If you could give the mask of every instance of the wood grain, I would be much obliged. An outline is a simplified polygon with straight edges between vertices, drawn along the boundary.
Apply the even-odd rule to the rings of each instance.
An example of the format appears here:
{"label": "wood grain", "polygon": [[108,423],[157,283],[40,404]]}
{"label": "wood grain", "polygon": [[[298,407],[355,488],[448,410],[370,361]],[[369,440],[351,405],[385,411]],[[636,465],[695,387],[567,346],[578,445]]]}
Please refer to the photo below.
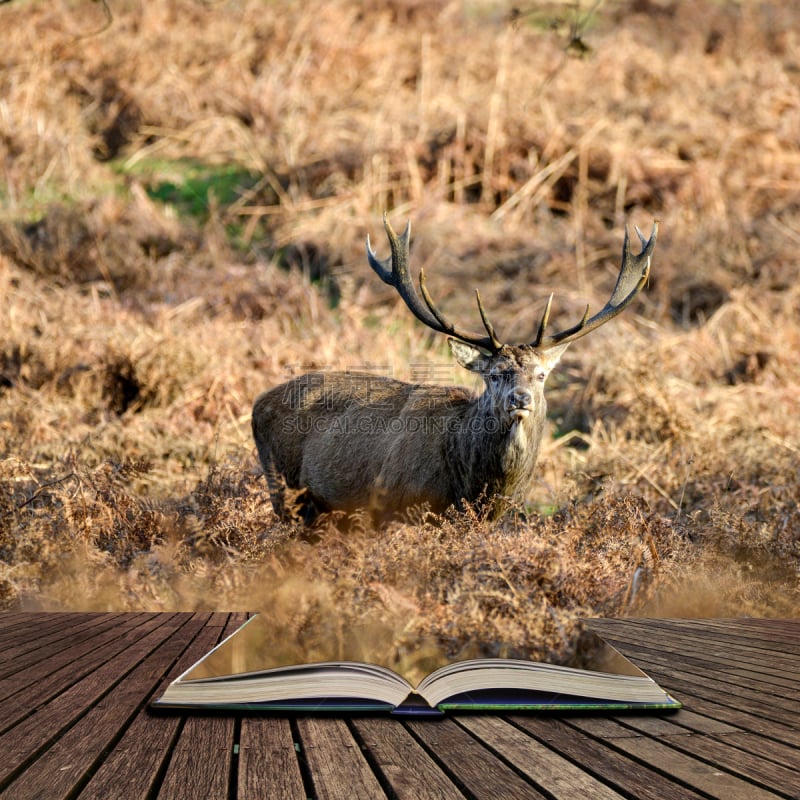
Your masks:
{"label": "wood grain", "polygon": [[108,800],[215,798],[222,800],[364,798],[432,798],[600,798],[761,800],[798,797],[799,701],[796,690],[800,664],[800,620],[595,620],[591,625],[685,704],[683,710],[667,714],[574,714],[454,715],[441,720],[377,717],[336,718],[331,716],[284,717],[254,714],[151,713],[148,706],[151,698],[245,620],[246,613],[215,612],[164,614],[0,613],[0,798]]}
{"label": "wood grain", "polygon": [[297,748],[288,719],[269,717],[247,717],[242,720],[239,759],[238,800],[259,800],[272,797],[288,800],[304,800],[307,796],[300,771]]}

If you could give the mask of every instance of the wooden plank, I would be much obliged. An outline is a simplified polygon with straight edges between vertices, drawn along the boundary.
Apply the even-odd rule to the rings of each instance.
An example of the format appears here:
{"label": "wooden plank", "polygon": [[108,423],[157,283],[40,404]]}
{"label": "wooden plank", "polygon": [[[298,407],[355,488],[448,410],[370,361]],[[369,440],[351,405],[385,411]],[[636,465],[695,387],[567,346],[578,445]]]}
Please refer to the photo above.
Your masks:
{"label": "wooden plank", "polygon": [[232,633],[246,621],[246,612],[235,612],[236,618],[241,621],[235,626],[231,626],[231,612],[214,611],[206,625],[210,627],[218,627],[227,629],[225,636]]}
{"label": "wooden plank", "polygon": [[[159,792],[160,796],[177,800],[199,798],[206,800],[227,800],[231,783],[234,757],[234,717],[230,715],[202,715],[193,713],[186,719],[176,742]],[[206,623],[220,640],[239,628],[246,618],[243,614],[228,615],[218,612],[212,614]]]}
{"label": "wooden plank", "polygon": [[623,796],[559,754],[508,722],[494,716],[460,716],[458,722],[520,771],[555,799],[573,800],[577,796],[583,795],[599,800],[612,800]]}
{"label": "wooden plank", "polygon": [[788,654],[800,655],[800,643],[797,639],[797,632],[800,627],[800,620],[771,620],[742,618],[729,620],[715,619],[667,619],[663,620],[631,619],[632,627],[638,626],[652,629],[657,626],[660,632],[667,631],[701,640],[709,636],[740,644],[746,644],[752,648]]}
{"label": "wooden plank", "polygon": [[38,637],[30,635],[35,631],[45,634],[51,630],[56,630],[76,624],[85,624],[87,620],[85,615],[76,613],[72,614],[63,612],[59,614],[34,613],[21,615],[11,622],[4,613],[0,619],[0,623],[4,623],[0,629],[0,664],[8,660],[7,651],[14,643],[26,642],[29,648],[38,647]]}
{"label": "wooden plank", "polygon": [[797,773],[800,762],[800,752],[796,745],[789,745],[761,735],[748,732],[740,731],[740,732],[728,734],[721,738],[721,741],[757,755],[766,760],[781,764]]}
{"label": "wooden plank", "polygon": [[[732,630],[716,629],[711,626],[703,631],[682,630],[672,627],[666,628],[655,622],[652,626],[634,625],[627,629],[599,627],[605,636],[637,646],[653,647],[666,655],[675,652],[715,661],[738,668],[752,668],[755,664],[763,673],[780,675],[794,668],[800,659],[795,647],[783,639],[757,640],[751,637],[740,637]],[[800,636],[800,622],[793,635]]]}
{"label": "wooden plank", "polygon": [[[670,691],[687,706],[691,701],[693,710],[698,711],[695,700],[700,699],[712,702],[715,707],[727,706],[734,714],[751,717],[762,726],[774,724],[794,729],[797,716],[783,710],[783,699],[764,693],[749,696],[742,692],[734,692],[716,687],[712,681],[698,681],[696,677],[688,673],[674,669],[669,671],[659,665],[637,657],[636,663],[660,684]],[[730,721],[729,716],[722,716],[723,721]]]}
{"label": "wooden plank", "polygon": [[305,762],[313,784],[314,796],[317,800],[376,800],[387,797],[343,719],[304,717],[297,720],[297,730],[300,737],[301,757]]}
{"label": "wooden plank", "polygon": [[744,624],[761,630],[768,629],[787,632],[795,632],[800,621],[797,617],[785,618],[745,617],[743,618],[736,618],[737,623],[744,622]]}
{"label": "wooden plank", "polygon": [[[663,741],[667,741],[671,747],[714,764],[753,783],[757,783],[779,795],[798,779],[797,766],[800,762],[800,755],[795,751],[795,767],[787,767],[763,758],[748,748],[742,749],[736,746],[734,742],[726,738],[717,738],[686,733],[684,729],[666,718],[629,715],[621,721],[627,727]],[[756,738],[752,733],[749,738]]]}
{"label": "wooden plank", "polygon": [[395,718],[366,718],[352,720],[351,725],[356,731],[369,761],[380,771],[393,796],[399,800],[411,800],[415,798],[434,797],[444,800],[463,800],[464,795],[442,771],[430,755],[419,743]]}
{"label": "wooden plank", "polygon": [[795,725],[798,712],[792,708],[793,704],[786,703],[782,700],[776,703],[770,695],[740,691],[733,691],[714,678],[706,678],[703,683],[696,676],[673,667],[667,668],[644,657],[637,655],[635,662],[660,684],[674,693],[680,700],[684,700],[685,693],[712,701],[717,704],[727,706],[739,714],[760,718],[767,725],[774,723],[791,728]]}
{"label": "wooden plank", "polygon": [[[765,800],[783,796],[754,785],[749,781],[732,774],[713,764],[708,763],[672,747],[673,742],[658,741],[648,737],[626,735],[620,723],[611,719],[586,717],[569,721],[570,725],[596,738],[601,738],[614,748],[626,753],[698,791],[722,800]],[[698,745],[703,739],[690,734],[688,738],[693,738]]]}
{"label": "wooden plank", "polygon": [[173,615],[156,632],[162,632],[162,638],[155,648],[148,648],[146,657],[136,660],[134,669],[124,677],[118,672],[119,681],[102,699],[92,698],[85,715],[48,746],[28,768],[24,770],[4,793],[4,797],[22,800],[46,797],[53,800],[74,796],[76,789],[85,782],[98,759],[112,744],[142,702],[185,646],[185,637],[164,635],[173,633],[188,623],[190,630],[203,622],[190,620],[188,614]]}
{"label": "wooden plank", "polygon": [[[700,714],[735,726],[746,731],[765,736],[800,747],[800,732],[793,721],[786,723],[770,718],[747,707],[742,703],[738,704],[727,695],[721,696],[714,690],[690,681],[679,680],[673,676],[656,676],[662,684],[669,680],[669,686],[688,708]],[[648,670],[652,675],[654,670]]]}
{"label": "wooden plank", "polygon": [[94,635],[98,628],[105,628],[114,624],[114,620],[119,620],[121,615],[115,614],[89,615],[82,620],[78,617],[68,626],[62,623],[42,626],[43,630],[21,630],[14,639],[8,640],[3,646],[3,651],[6,662],[0,668],[0,677],[6,677],[27,669],[30,665],[47,661],[65,647]]}
{"label": "wooden plank", "polygon": [[[726,705],[745,716],[763,717],[766,722],[789,728],[794,728],[800,706],[796,701],[786,699],[774,700],[774,689],[762,686],[755,690],[751,687],[732,686],[725,681],[723,675],[713,670],[706,670],[702,675],[677,668],[675,656],[666,657],[662,654],[654,655],[635,645],[628,645],[606,634],[607,638],[666,688],[670,689],[682,700],[681,692],[713,702],[718,705]],[[800,664],[795,664],[789,674],[797,674],[800,669]],[[707,640],[706,648],[712,647]],[[709,679],[709,671],[714,679]]]}
{"label": "wooden plank", "polygon": [[[128,713],[129,704],[139,705],[142,701],[140,681],[158,680],[171,663],[163,664],[166,659],[174,659],[185,645],[173,633],[189,621],[190,614],[176,614],[158,618],[164,622],[149,634],[131,643],[130,647],[50,702],[39,708],[0,738],[0,751],[5,755],[0,764],[0,786],[37,755],[37,759],[14,783],[23,797],[28,789],[31,797],[57,798],[55,786],[50,784],[58,776],[58,785],[73,784],[80,776],[75,775],[77,753],[94,761],[118,730],[107,730],[121,713]],[[154,677],[159,668],[162,672]]]}
{"label": "wooden plank", "polygon": [[[725,681],[731,685],[743,688],[751,687],[756,680],[762,690],[791,698],[796,695],[796,681],[787,672],[785,667],[778,669],[760,667],[750,663],[743,667],[736,664],[713,660],[705,656],[683,651],[680,657],[680,664],[686,671],[704,679],[710,674],[724,676]],[[635,645],[635,649],[628,644],[627,650],[634,658],[645,657],[652,662],[661,664],[668,669],[676,664],[675,656],[664,652],[669,643],[663,643],[659,646],[644,646],[640,644]],[[618,649],[626,650],[625,643],[620,644],[618,639],[608,637],[607,642],[618,645]]]}
{"label": "wooden plank", "polygon": [[554,750],[613,788],[641,800],[663,800],[667,798],[680,796],[682,800],[693,800],[701,795],[673,781],[671,777],[633,759],[629,756],[614,749],[604,739],[596,739],[570,725],[563,719],[538,715],[516,715],[511,718],[514,723]]}
{"label": "wooden plank", "polygon": [[232,716],[201,716],[191,715],[185,722],[178,741],[174,747],[167,772],[159,791],[159,797],[175,800],[195,800],[199,798],[206,800],[227,800],[233,757],[234,733],[234,721]]}
{"label": "wooden plank", "polygon": [[[493,716],[461,716],[440,721],[373,718],[346,721],[329,718],[290,720],[273,717],[243,717],[237,759],[234,748],[238,726],[232,715],[152,716],[142,706],[168,670],[170,678],[195,661],[233,627],[237,618],[219,612],[202,618],[186,615],[144,615],[149,624],[133,628],[134,615],[119,617],[124,635],[115,640],[107,627],[86,636],[96,618],[74,616],[67,636],[61,615],[38,615],[34,629],[17,616],[5,627],[0,613],[0,633],[23,653],[48,652],[51,658],[31,661],[35,675],[22,676],[14,701],[35,697],[41,683],[50,680],[43,707],[22,706],[28,716],[0,737],[0,775],[5,775],[5,797],[80,797],[84,800],[190,797],[252,798],[267,797],[440,797],[513,798],[625,796],[645,800],[674,796],[740,798],[790,797],[796,790],[796,748],[800,743],[790,666],[798,661],[786,647],[771,660],[769,647],[781,650],[785,638],[800,633],[800,628],[786,622],[690,621],[610,621],[602,633],[687,704],[687,709],[667,716],[567,717],[516,715],[505,721]],[[94,673],[68,683],[69,666],[83,669],[96,656]],[[101,657],[117,647],[109,662]],[[172,630],[161,630],[172,619]]]}
{"label": "wooden plank", "polygon": [[678,660],[675,655],[663,650],[666,643],[661,644],[661,650],[653,646],[637,645],[635,649],[620,646],[619,640],[608,638],[609,643],[617,645],[619,650],[624,650],[635,660],[647,659],[648,663],[658,665],[665,671],[669,673],[675,672],[679,665],[683,674],[707,681],[712,676],[715,683],[723,687],[730,687],[730,692],[755,696],[769,695],[784,698],[800,712],[800,702],[796,701],[797,693],[796,684],[790,676],[796,674],[795,670],[800,670],[800,661],[796,664],[788,667],[763,669],[746,669],[720,659],[714,660],[707,656],[695,655],[685,649]]}
{"label": "wooden plank", "polygon": [[[685,708],[670,714],[664,719],[683,728],[683,733],[693,732],[714,735],[727,735],[742,731],[741,729],[725,722],[705,716]],[[633,718],[633,714],[616,717],[619,721],[624,722]],[[652,719],[657,720],[662,718],[655,717]]]}
{"label": "wooden plank", "polygon": [[2,611],[0,615],[0,641],[4,642],[6,636],[20,630],[31,631],[31,626],[50,625],[55,625],[66,620],[75,620],[84,621],[88,615],[87,612],[16,612]]}
{"label": "wooden plank", "polygon": [[444,769],[453,776],[469,795],[480,800],[495,800],[499,798],[506,800],[541,800],[546,796],[528,783],[515,771],[454,720],[448,718],[434,721],[422,720],[412,720],[406,723],[415,736],[435,755]]}
{"label": "wooden plank", "polygon": [[[664,652],[678,648],[679,652],[693,653],[716,657],[725,657],[732,662],[738,661],[743,667],[752,662],[762,663],[766,666],[772,663],[790,665],[797,662],[799,654],[795,652],[796,648],[783,638],[760,639],[738,636],[733,630],[727,631],[710,627],[704,631],[691,631],[664,627],[654,622],[653,626],[633,625],[629,628],[609,627],[600,627],[604,635],[646,645],[660,647]],[[800,630],[799,622],[794,636]]]}
{"label": "wooden plank", "polygon": [[20,638],[20,634],[33,646],[37,646],[37,637],[30,634],[42,631],[68,630],[77,625],[90,625],[97,621],[101,621],[110,616],[120,616],[125,612],[70,612],[60,611],[58,612],[23,612],[13,623],[0,625],[0,642],[4,645],[11,640]]}
{"label": "wooden plank", "polygon": [[[81,800],[144,800],[151,797],[156,790],[184,721],[184,717],[178,714],[152,714],[145,706],[138,713],[108,756],[100,765],[80,795]],[[187,646],[156,690],[147,699],[161,693],[168,683],[187,669],[219,642],[220,628],[202,625],[202,615],[198,615],[195,627],[185,626],[176,635],[184,636]]]}
{"label": "wooden plank", "polygon": [[240,738],[238,788],[237,800],[263,800],[267,798],[279,798],[283,800],[306,800],[307,796],[299,767],[296,749],[289,720],[271,717],[244,717],[242,721]]}
{"label": "wooden plank", "polygon": [[[796,655],[778,651],[756,650],[746,644],[742,646],[733,646],[709,632],[705,637],[696,639],[685,636],[666,634],[660,631],[657,637],[652,630],[647,634],[633,629],[621,630],[615,628],[609,631],[601,629],[605,640],[616,643],[622,648],[632,648],[638,651],[645,651],[673,661],[678,653],[683,666],[689,671],[709,670],[711,664],[718,665],[723,671],[735,674],[741,670],[757,672],[760,680],[769,681],[773,678],[781,678],[795,673],[800,660]],[[697,663],[697,670],[688,670],[689,664]],[[800,624],[796,635],[800,636]],[[782,646],[775,642],[774,647]]]}
{"label": "wooden plank", "polygon": [[[6,731],[29,715],[32,710],[48,702],[78,682],[90,679],[93,673],[108,661],[120,655],[134,643],[162,625],[165,617],[152,614],[149,618],[145,617],[141,624],[126,631],[122,625],[118,631],[112,631],[110,641],[104,648],[94,647],[78,661],[64,666],[52,674],[47,674],[49,663],[42,665],[45,675],[38,675],[35,669],[30,670],[38,679],[21,693],[11,694],[0,702],[0,731]],[[18,679],[12,676],[11,680],[13,686]]]}
{"label": "wooden plank", "polygon": [[799,621],[792,632],[788,630],[779,635],[765,635],[761,638],[739,634],[734,628],[725,629],[710,625],[701,629],[666,626],[656,619],[645,624],[633,622],[626,626],[606,624],[620,620],[594,620],[589,623],[590,627],[603,635],[658,647],[665,651],[675,648],[662,646],[666,643],[681,646],[681,652],[695,651],[699,653],[718,652],[749,661],[753,657],[760,659],[774,656],[794,662],[798,657],[797,647],[786,639],[797,635],[800,625]]}
{"label": "wooden plank", "polygon": [[35,616],[38,612],[27,612],[6,610],[2,610],[0,613],[0,631],[12,625],[28,616]]}
{"label": "wooden plank", "polygon": [[721,704],[695,694],[696,684],[687,683],[677,683],[672,687],[686,706],[695,712],[716,721],[729,723],[745,731],[789,744],[800,748],[800,731],[796,727],[768,720],[744,712],[739,708]]}
{"label": "wooden plank", "polygon": [[[37,692],[38,698],[42,697],[40,683],[48,678],[57,679],[58,672],[68,682],[73,682],[107,657],[109,644],[122,638],[129,631],[147,622],[148,618],[143,615],[130,615],[122,620],[113,619],[102,625],[98,625],[76,637],[70,637],[67,642],[59,641],[54,654],[36,661],[23,669],[0,679],[0,699],[4,700],[21,691],[28,691],[32,688]],[[31,697],[26,694],[26,700],[30,703]]]}

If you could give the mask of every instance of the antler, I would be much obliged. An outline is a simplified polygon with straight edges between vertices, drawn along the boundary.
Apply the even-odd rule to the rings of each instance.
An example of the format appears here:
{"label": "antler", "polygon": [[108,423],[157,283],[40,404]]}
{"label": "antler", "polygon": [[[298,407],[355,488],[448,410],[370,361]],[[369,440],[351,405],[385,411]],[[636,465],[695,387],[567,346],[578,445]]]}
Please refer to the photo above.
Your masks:
{"label": "antler", "polygon": [[424,270],[420,270],[419,281],[422,301],[414,288],[408,264],[410,233],[410,220],[402,235],[398,237],[384,213],[384,225],[390,244],[391,254],[387,259],[380,260],[371,248],[369,236],[367,238],[367,252],[368,262],[384,283],[394,287],[414,316],[433,330],[443,333],[492,353],[497,353],[502,347],[487,316],[477,289],[476,296],[479,312],[488,336],[463,331],[448,321],[432,300],[425,283]]}
{"label": "antler", "polygon": [[[385,284],[394,287],[415,317],[433,330],[443,333],[492,353],[497,353],[503,346],[487,316],[477,289],[476,298],[479,312],[488,337],[460,330],[448,320],[434,303],[426,287],[424,271],[420,269],[419,282],[422,299],[414,287],[408,265],[410,234],[410,220],[399,238],[384,213],[384,226],[390,243],[391,255],[381,261],[372,249],[368,235],[366,245],[369,264]],[[626,225],[621,267],[615,287],[610,298],[601,311],[590,318],[588,305],[579,324],[560,332],[545,336],[553,298],[551,293],[544,311],[536,338],[529,345],[543,351],[558,345],[566,344],[584,336],[617,316],[634,300],[648,280],[652,254],[656,243],[658,224],[654,222],[650,238],[646,239],[639,229],[634,227],[642,245],[641,253],[634,255],[631,251],[628,229]]]}
{"label": "antler", "polygon": [[602,310],[589,319],[589,306],[587,306],[582,319],[577,325],[553,335],[545,336],[544,332],[548,322],[552,301],[552,294],[547,303],[536,338],[530,345],[543,351],[559,344],[566,344],[584,336],[614,318],[626,308],[640,292],[648,280],[652,254],[655,246],[658,228],[658,224],[654,221],[651,236],[647,240],[639,229],[634,227],[642,245],[641,253],[634,255],[631,251],[628,229],[626,225],[621,267],[615,287],[610,298]]}

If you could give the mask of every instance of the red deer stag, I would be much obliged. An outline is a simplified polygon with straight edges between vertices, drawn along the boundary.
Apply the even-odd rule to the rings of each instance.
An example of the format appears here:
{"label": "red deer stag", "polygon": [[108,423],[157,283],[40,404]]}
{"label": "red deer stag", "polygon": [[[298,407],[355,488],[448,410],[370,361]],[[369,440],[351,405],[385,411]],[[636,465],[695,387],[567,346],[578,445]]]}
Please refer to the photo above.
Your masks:
{"label": "red deer stag", "polygon": [[437,512],[479,503],[495,518],[527,490],[537,458],[546,415],[544,382],[568,345],[614,318],[631,303],[647,282],[657,231],[656,223],[648,240],[636,228],[642,247],[640,254],[632,253],[626,227],[620,273],[610,298],[601,311],[590,318],[588,306],[579,324],[557,333],[546,333],[552,298],[548,302],[533,342],[507,345],[499,340],[476,291],[478,309],[486,334],[476,334],[455,327],[435,304],[426,287],[424,272],[420,269],[418,293],[414,287],[408,265],[410,222],[400,237],[384,219],[392,255],[380,261],[367,241],[368,263],[384,282],[394,287],[414,316],[433,330],[447,335],[452,354],[460,365],[483,376],[486,390],[476,398],[464,388],[408,383],[369,374],[344,372],[303,374],[259,396],[251,415],[254,436],[275,511],[284,520],[301,518],[309,525],[322,511],[368,509],[381,519],[418,505]]}

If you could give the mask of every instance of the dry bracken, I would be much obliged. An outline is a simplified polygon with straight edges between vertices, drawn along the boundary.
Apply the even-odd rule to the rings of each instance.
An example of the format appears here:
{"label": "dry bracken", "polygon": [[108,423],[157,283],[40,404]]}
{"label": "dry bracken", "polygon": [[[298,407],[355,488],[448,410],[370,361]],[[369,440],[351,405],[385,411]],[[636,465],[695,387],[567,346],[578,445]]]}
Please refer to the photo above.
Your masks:
{"label": "dry bracken", "polygon": [[[596,614],[797,614],[800,558],[800,271],[799,10],[794,3],[619,3],[602,5],[580,33],[590,50],[579,60],[569,49],[570,7],[556,8],[553,19],[505,14],[503,4],[334,0],[298,3],[237,0],[223,7],[186,0],[154,0],[144,4],[114,4],[108,29],[100,3],[0,3],[0,30],[10,30],[0,80],[0,599],[3,608],[172,609],[279,609],[285,631],[301,631],[320,618],[343,624],[376,619],[384,648],[428,634],[446,649],[535,654],[565,652],[581,616]],[[373,531],[367,518],[310,532],[276,518],[266,498],[249,427],[252,397],[305,372],[355,370],[443,386],[461,380],[445,350],[364,267],[363,241],[387,207],[415,224],[413,260],[427,273],[430,293],[455,320],[475,312],[468,289],[480,285],[485,308],[503,308],[503,330],[530,342],[551,289],[559,290],[552,328],[563,329],[609,297],[621,225],[661,223],[656,267],[636,306],[565,354],[548,384],[548,411],[535,476],[516,513],[498,523],[473,506],[435,520],[421,512]]]}

